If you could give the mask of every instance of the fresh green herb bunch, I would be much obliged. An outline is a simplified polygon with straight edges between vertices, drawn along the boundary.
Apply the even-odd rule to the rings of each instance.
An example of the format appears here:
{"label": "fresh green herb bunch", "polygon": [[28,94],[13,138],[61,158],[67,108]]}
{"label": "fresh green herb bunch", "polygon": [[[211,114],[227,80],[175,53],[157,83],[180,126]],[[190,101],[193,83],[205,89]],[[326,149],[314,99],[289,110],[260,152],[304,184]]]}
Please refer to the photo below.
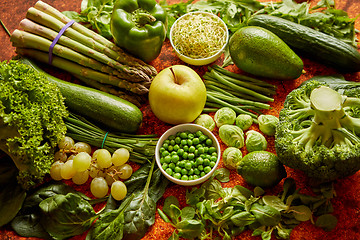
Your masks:
{"label": "fresh green herb bunch", "polygon": [[213,140],[199,130],[194,133],[188,131],[178,132],[174,135],[169,136],[163,143],[159,150],[160,152],[160,162],[165,172],[176,179],[187,180],[195,180],[208,174],[216,164],[218,157],[217,149],[213,145]]}

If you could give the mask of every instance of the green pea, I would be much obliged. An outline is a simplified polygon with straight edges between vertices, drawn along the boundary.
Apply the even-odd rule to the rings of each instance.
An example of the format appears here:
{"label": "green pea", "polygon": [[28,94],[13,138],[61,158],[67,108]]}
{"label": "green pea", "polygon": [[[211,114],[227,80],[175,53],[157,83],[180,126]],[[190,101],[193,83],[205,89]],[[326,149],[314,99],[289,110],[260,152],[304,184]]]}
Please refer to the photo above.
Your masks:
{"label": "green pea", "polygon": [[187,144],[188,146],[192,146],[193,145],[193,141],[191,139],[187,139]]}
{"label": "green pea", "polygon": [[177,152],[176,151],[172,151],[170,154],[171,156],[176,155],[177,155]]}
{"label": "green pea", "polygon": [[169,145],[168,147],[168,151],[171,152],[173,151],[173,145]]}
{"label": "green pea", "polygon": [[180,138],[185,139],[187,138],[187,133],[185,132],[181,132],[180,134]]}
{"label": "green pea", "polygon": [[181,142],[181,139],[178,135],[175,139],[175,143],[178,144],[182,143]]}
{"label": "green pea", "polygon": [[216,164],[216,162],[212,161],[211,161],[209,165],[212,169]]}
{"label": "green pea", "polygon": [[162,164],[162,167],[165,171],[168,167],[168,164],[167,163],[163,163],[165,164]]}
{"label": "green pea", "polygon": [[200,142],[198,137],[196,137],[191,140],[193,140],[193,144],[196,145],[200,144],[198,143]]}
{"label": "green pea", "polygon": [[181,178],[181,174],[179,173],[175,173],[173,176],[174,178],[179,179]]}
{"label": "green pea", "polygon": [[202,147],[200,147],[197,149],[199,153],[200,154],[201,154],[205,153],[204,148],[205,147],[200,146]]}
{"label": "green pea", "polygon": [[173,171],[175,169],[176,165],[176,164],[172,162],[170,163],[169,164],[169,169],[170,167]]}
{"label": "green pea", "polygon": [[190,146],[189,148],[189,152],[192,153],[196,152],[195,151],[195,147],[194,146]]}
{"label": "green pea", "polygon": [[180,159],[181,158],[177,155],[173,155],[171,158],[171,160],[173,163],[177,163]]}
{"label": "green pea", "polygon": [[207,146],[211,146],[213,143],[212,139],[208,138],[205,143],[206,143]]}
{"label": "green pea", "polygon": [[182,168],[181,168],[178,166],[176,166],[174,170],[174,172],[179,173],[181,173]]}
{"label": "green pea", "polygon": [[173,146],[173,150],[176,151],[178,151],[180,148],[181,147],[177,144]]}
{"label": "green pea", "polygon": [[168,164],[171,162],[172,157],[169,155],[168,155],[164,157],[164,162]]}
{"label": "green pea", "polygon": [[202,177],[206,175],[206,173],[205,172],[201,172],[200,175],[200,177]]}
{"label": "green pea", "polygon": [[184,168],[185,166],[186,161],[183,160],[179,162],[179,166],[180,168]]}
{"label": "green pea", "polygon": [[181,145],[183,146],[187,145],[187,140],[183,139],[181,141]]}
{"label": "green pea", "polygon": [[189,139],[193,139],[195,137],[193,133],[189,133],[188,136]]}
{"label": "green pea", "polygon": [[189,168],[188,175],[193,175],[194,173],[194,169],[192,167],[190,170]]}
{"label": "green pea", "polygon": [[195,158],[195,154],[193,153],[189,153],[188,155],[188,159],[191,160]]}
{"label": "green pea", "polygon": [[196,132],[196,136],[199,137],[203,135],[202,131],[199,130]]}
{"label": "green pea", "polygon": [[184,152],[184,150],[180,148],[181,149],[176,150],[178,151],[176,152],[178,156],[183,156]]}
{"label": "green pea", "polygon": [[188,176],[187,175],[183,175],[181,178],[181,180],[187,181],[188,180]]}
{"label": "green pea", "polygon": [[210,160],[208,159],[204,159],[203,165],[205,166],[209,166],[210,162]]}
{"label": "green pea", "polygon": [[200,178],[199,177],[198,175],[193,175],[193,179],[195,180]]}
{"label": "green pea", "polygon": [[162,152],[161,155],[162,157],[166,157],[166,156],[170,155],[169,151],[166,150]]}
{"label": "green pea", "polygon": [[198,165],[197,167],[200,172],[202,172],[204,169],[203,165]]}
{"label": "green pea", "polygon": [[190,176],[189,175],[188,180],[192,181],[190,180],[194,180],[194,176]]}
{"label": "green pea", "polygon": [[191,162],[187,162],[186,164],[185,162],[185,169],[189,170],[193,167],[192,166]]}
{"label": "green pea", "polygon": [[173,139],[174,140],[170,140],[170,145],[173,146],[176,144],[175,140]]}
{"label": "green pea", "polygon": [[217,152],[214,152],[210,155],[215,156],[217,157]]}
{"label": "green pea", "polygon": [[208,137],[205,135],[201,135],[200,137],[199,135],[199,140],[200,142],[204,142]]}
{"label": "green pea", "polygon": [[176,136],[174,135],[170,135],[168,138],[168,140],[174,140]]}
{"label": "green pea", "polygon": [[208,153],[211,154],[215,152],[216,152],[216,148],[212,146],[213,147],[209,147],[209,149]]}
{"label": "green pea", "polygon": [[169,145],[168,143],[165,143],[161,146],[166,150],[167,150]]}
{"label": "green pea", "polygon": [[159,152],[161,153],[166,150],[164,147],[160,147]]}
{"label": "green pea", "polygon": [[189,162],[192,164],[192,167],[195,167],[196,165],[195,161],[192,160],[192,161]]}
{"label": "green pea", "polygon": [[181,170],[181,174],[183,175],[187,175],[188,174],[188,170],[184,168]]}
{"label": "green pea", "polygon": [[189,146],[185,145],[184,147],[183,145],[183,150],[186,152],[190,151],[189,150]]}
{"label": "green pea", "polygon": [[206,145],[204,148],[204,153],[208,153],[209,149]]}
{"label": "green pea", "polygon": [[196,166],[202,165],[204,161],[203,158],[199,157],[196,159]]}
{"label": "green pea", "polygon": [[166,168],[166,170],[165,170],[167,174],[172,175],[173,174],[173,170],[170,168]]}
{"label": "green pea", "polygon": [[160,158],[160,162],[162,165],[165,161],[164,162],[164,157],[162,157]]}
{"label": "green pea", "polygon": [[184,152],[182,156],[183,159],[188,159],[188,154],[189,156],[188,152]]}
{"label": "green pea", "polygon": [[163,144],[169,144],[170,142],[171,141],[167,139],[165,140],[164,140]]}
{"label": "green pea", "polygon": [[195,157],[196,156],[199,156],[199,152],[197,148],[194,152]]}
{"label": "green pea", "polygon": [[217,160],[217,156],[211,156],[210,159],[212,162],[216,162]]}
{"label": "green pea", "polygon": [[211,171],[211,167],[210,166],[206,166],[204,169],[205,174],[206,173],[209,173]]}
{"label": "green pea", "polygon": [[194,170],[194,175],[199,175],[200,174],[200,170],[196,168]]}

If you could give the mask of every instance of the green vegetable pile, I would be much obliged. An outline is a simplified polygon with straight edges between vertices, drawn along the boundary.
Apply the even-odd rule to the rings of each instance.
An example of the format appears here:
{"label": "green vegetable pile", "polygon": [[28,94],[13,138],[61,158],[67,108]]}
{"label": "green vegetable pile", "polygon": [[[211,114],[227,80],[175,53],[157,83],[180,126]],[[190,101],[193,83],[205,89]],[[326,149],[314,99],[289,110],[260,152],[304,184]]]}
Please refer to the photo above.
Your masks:
{"label": "green vegetable pile", "polygon": [[26,14],[26,18],[21,21],[19,25],[22,30],[16,29],[11,35],[11,41],[18,54],[49,64],[68,72],[82,81],[88,86],[112,93],[116,93],[120,97],[129,96],[136,98],[147,93],[152,79],[157,73],[156,69],[152,66],[132,56],[116,45],[112,42],[91,30],[75,22],[67,29],[54,46],[52,52],[52,61],[49,57],[50,46],[60,30],[71,21],[71,20],[56,9],[39,0],[34,6],[29,8]]}
{"label": "green vegetable pile", "polygon": [[64,104],[64,100],[59,90],[55,84],[49,82],[45,76],[37,72],[27,65],[14,61],[4,62],[0,63],[0,145],[0,149],[11,157],[19,171],[18,177],[18,181],[24,189],[29,189],[42,181],[44,177],[49,171],[51,165],[54,159],[55,148],[66,132],[66,128],[63,119],[68,114]]}
{"label": "green vegetable pile", "polygon": [[[270,240],[274,234],[277,238],[285,239],[289,239],[292,229],[300,223],[309,220],[313,221],[316,226],[321,227],[326,230],[331,230],[337,225],[337,219],[333,215],[329,214],[332,210],[330,200],[334,195],[332,185],[324,185],[314,190],[318,195],[313,196],[300,193],[300,189],[297,189],[294,180],[289,178],[284,181],[283,190],[279,195],[265,195],[263,189],[256,187],[253,192],[242,186],[238,185],[231,188],[223,188],[220,182],[213,177],[198,188],[194,188],[186,193],[186,200],[187,206],[180,208],[179,203],[177,198],[173,196],[166,198],[162,209],[158,209],[159,214],[164,221],[171,224],[175,229],[169,239],[177,239],[180,237],[187,239],[214,239],[219,235],[224,239],[229,240],[246,230],[252,230],[252,236],[260,236],[264,240]],[[221,181],[226,181],[222,173],[214,176],[221,176]],[[315,222],[313,217],[317,217]]]}
{"label": "green vegetable pile", "polygon": [[337,76],[320,76],[313,78],[298,88],[289,93],[285,100],[284,106],[279,115],[279,123],[276,130],[275,141],[276,152],[283,164],[295,169],[300,169],[310,177],[320,182],[331,181],[354,174],[360,169],[360,83],[347,81]]}

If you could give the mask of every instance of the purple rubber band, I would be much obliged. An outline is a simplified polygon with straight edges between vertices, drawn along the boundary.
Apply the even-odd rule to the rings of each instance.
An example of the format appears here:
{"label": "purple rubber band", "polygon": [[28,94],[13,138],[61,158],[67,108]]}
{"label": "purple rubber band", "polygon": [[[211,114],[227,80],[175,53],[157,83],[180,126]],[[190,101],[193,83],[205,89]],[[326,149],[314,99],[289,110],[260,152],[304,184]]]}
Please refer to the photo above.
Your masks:
{"label": "purple rubber band", "polygon": [[66,24],[59,32],[58,34],[53,41],[49,48],[49,64],[52,64],[53,49],[56,44],[60,38],[67,28],[68,28],[76,21],[72,20]]}

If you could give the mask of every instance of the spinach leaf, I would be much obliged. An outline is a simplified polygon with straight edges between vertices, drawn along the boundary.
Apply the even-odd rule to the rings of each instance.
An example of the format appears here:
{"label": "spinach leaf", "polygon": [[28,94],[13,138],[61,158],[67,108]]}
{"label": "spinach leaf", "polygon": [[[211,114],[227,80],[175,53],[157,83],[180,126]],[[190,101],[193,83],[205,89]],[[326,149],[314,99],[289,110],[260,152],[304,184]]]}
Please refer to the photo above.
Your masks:
{"label": "spinach leaf", "polygon": [[124,223],[124,211],[129,205],[132,200],[134,195],[123,201],[119,208],[115,210],[111,211],[106,211],[102,213],[89,232],[86,237],[86,240],[102,240],[102,239],[121,240],[123,237]]}
{"label": "spinach leaf", "polygon": [[261,205],[257,203],[254,203],[251,208],[250,211],[255,217],[257,221],[263,225],[264,226],[275,226],[279,223],[281,219],[281,215],[279,211],[272,207],[267,205]]}
{"label": "spinach leaf", "polygon": [[181,237],[189,239],[193,239],[199,236],[203,232],[204,228],[204,224],[199,220],[190,219],[186,219],[181,221],[176,225],[176,227],[178,231],[178,235]]}
{"label": "spinach leaf", "polygon": [[18,173],[17,169],[12,160],[5,156],[0,156],[1,163],[0,164],[0,203],[1,201],[0,208],[0,227],[12,221],[21,208],[26,196],[26,191],[22,189],[18,182],[16,178]]}
{"label": "spinach leaf", "polygon": [[59,194],[52,197],[47,198],[40,203],[39,206],[42,212],[41,223],[45,230],[49,233],[52,238],[57,239],[65,239],[69,237],[79,235],[81,234],[90,228],[93,222],[97,217],[96,213],[88,201],[85,200],[78,195],[71,193],[66,194],[68,195],[63,195]]}
{"label": "spinach leaf", "polygon": [[[128,208],[124,211],[125,218],[124,235],[124,239],[129,239],[133,240],[140,239],[144,236],[150,226],[154,224],[155,220],[156,206],[156,201],[162,196],[165,191],[168,181],[164,178],[159,169],[154,170],[155,161],[153,161],[147,176],[145,184],[138,188],[134,188],[130,189],[134,194],[134,198],[131,202]],[[140,181],[143,182],[144,178],[145,167],[140,173],[134,176]],[[128,184],[134,180],[131,179],[125,183]]]}
{"label": "spinach leaf", "polygon": [[50,197],[60,194],[67,195],[65,194],[72,193],[77,194],[86,200],[90,199],[83,194],[76,191],[71,187],[62,182],[50,181],[29,193],[25,200],[21,209],[18,213],[16,217],[12,220],[11,225],[15,232],[21,236],[26,237],[36,237],[45,239],[49,239],[50,237],[43,227],[40,222],[42,216],[39,205],[42,201]]}

